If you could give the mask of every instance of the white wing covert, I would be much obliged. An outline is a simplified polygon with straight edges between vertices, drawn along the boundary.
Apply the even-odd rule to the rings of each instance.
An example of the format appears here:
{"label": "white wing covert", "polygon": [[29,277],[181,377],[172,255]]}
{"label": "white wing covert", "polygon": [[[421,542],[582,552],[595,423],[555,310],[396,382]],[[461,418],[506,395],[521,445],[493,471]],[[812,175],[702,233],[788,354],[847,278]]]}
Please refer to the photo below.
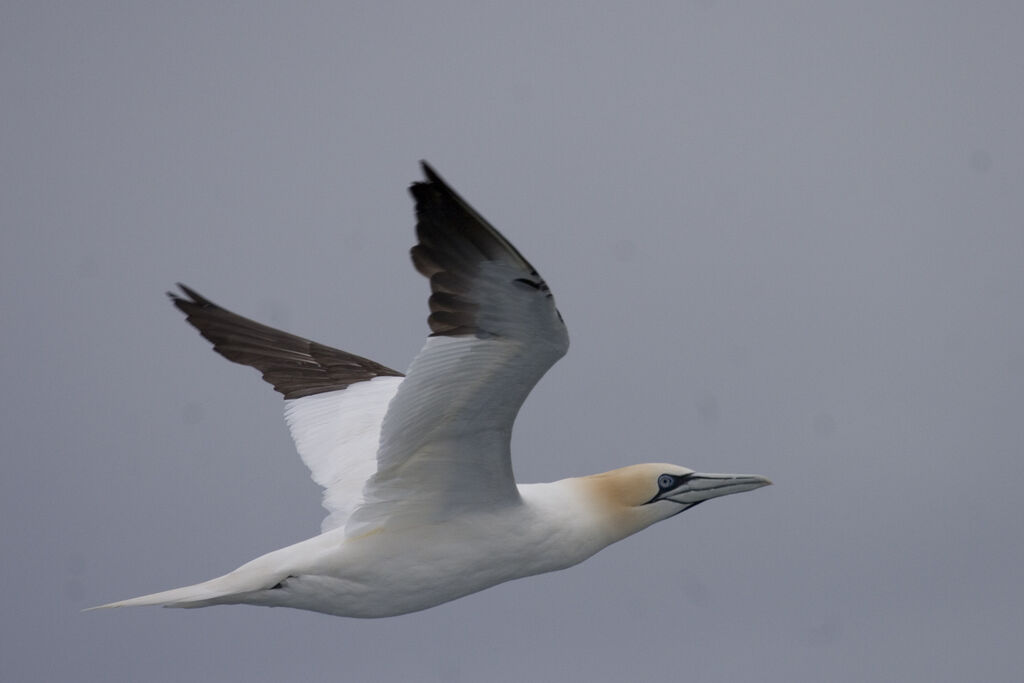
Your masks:
{"label": "white wing covert", "polygon": [[388,406],[402,381],[402,377],[380,376],[342,389],[285,401],[285,419],[302,460],[311,471],[312,479],[323,488],[323,507],[330,512],[321,525],[322,533],[344,525],[353,510],[363,502],[362,491],[365,483],[376,470],[378,448],[382,422]]}
{"label": "white wing covert", "polygon": [[424,163],[426,181],[413,184],[410,190],[416,202],[418,244],[411,251],[416,270],[430,279],[430,336],[412,364],[384,418],[376,473],[369,479],[363,493],[365,503],[354,512],[346,526],[348,535],[363,533],[381,524],[402,525],[442,519],[475,507],[496,508],[519,500],[510,458],[510,441],[513,422],[524,400],[539,378],[568,350],[568,334],[546,283],[520,253]]}

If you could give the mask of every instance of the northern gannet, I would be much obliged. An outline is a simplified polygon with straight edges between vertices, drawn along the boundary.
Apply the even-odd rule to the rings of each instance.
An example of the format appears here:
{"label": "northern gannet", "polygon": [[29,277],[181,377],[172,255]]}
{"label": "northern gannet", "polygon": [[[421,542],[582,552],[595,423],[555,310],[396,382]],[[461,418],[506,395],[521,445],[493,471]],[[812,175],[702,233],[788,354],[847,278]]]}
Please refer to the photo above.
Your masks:
{"label": "northern gannet", "polygon": [[510,580],[571,567],[617,541],[712,498],[755,489],[771,483],[760,476],[699,473],[673,464],[638,464],[595,475],[537,484],[516,484],[511,463],[510,438],[515,417],[531,388],[568,349],[568,333],[547,284],[519,251],[423,162],[424,179],[409,188],[416,205],[418,243],[410,250],[415,268],[430,281],[430,334],[405,375],[373,361],[256,323],[226,310],[187,287],[168,295],[196,329],[228,360],[255,367],[285,399],[285,418],[300,456],[323,491],[323,506],[329,511],[319,535],[256,558],[228,574],[197,584],[100,606],[107,607],[150,605],[181,607],[239,604],[292,607],[348,617],[385,617],[422,610]]}

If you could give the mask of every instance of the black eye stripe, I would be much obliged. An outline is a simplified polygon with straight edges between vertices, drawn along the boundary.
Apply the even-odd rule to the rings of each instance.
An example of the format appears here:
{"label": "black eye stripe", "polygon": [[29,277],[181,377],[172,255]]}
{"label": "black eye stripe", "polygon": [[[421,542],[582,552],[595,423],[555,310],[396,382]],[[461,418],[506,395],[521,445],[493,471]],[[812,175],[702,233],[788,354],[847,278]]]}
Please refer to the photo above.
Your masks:
{"label": "black eye stripe", "polygon": [[[674,490],[693,477],[695,473],[688,473],[680,475],[675,475],[667,473],[662,473],[656,480],[659,490],[655,496],[644,505],[650,504],[660,500],[664,500],[672,502],[678,502],[666,497],[662,497],[669,491]],[[694,504],[681,504],[685,510]]]}
{"label": "black eye stripe", "polygon": [[659,487],[662,491],[678,487],[692,477],[694,473],[690,473],[681,475],[673,475],[666,473],[658,476],[658,483]]}

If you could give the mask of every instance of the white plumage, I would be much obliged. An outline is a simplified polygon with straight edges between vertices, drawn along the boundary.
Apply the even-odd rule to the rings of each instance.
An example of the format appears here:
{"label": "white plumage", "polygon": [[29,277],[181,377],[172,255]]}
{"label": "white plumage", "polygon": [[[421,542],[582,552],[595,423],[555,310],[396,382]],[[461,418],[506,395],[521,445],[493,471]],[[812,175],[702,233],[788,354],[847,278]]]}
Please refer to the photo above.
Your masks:
{"label": "white plumage", "polygon": [[361,504],[363,485],[377,470],[376,454],[383,420],[388,407],[403,380],[399,377],[381,376],[342,389],[285,401],[285,419],[300,456],[311,472],[312,479],[324,489],[323,505],[330,512],[321,525],[322,532],[345,525],[353,510]]}
{"label": "white plumage", "polygon": [[367,359],[276,330],[229,312],[182,285],[186,297],[170,295],[191,322],[227,359],[256,367],[285,397],[285,417],[300,456],[323,491],[327,514],[320,535],[257,558],[226,575],[202,583],[102,606],[157,605],[188,607],[238,603],[299,608],[352,617],[385,617],[427,608],[509,580],[572,566],[618,540],[708,499],[765,486],[768,480],[752,475],[708,475],[670,464],[635,465],[605,473],[544,484],[516,485],[509,452],[512,426],[523,401],[539,379],[568,349],[568,334],[546,283],[519,252],[450,188],[428,165],[422,164],[427,179],[410,187],[416,202],[418,243],[412,250],[414,264],[430,281],[431,334],[405,376]]}

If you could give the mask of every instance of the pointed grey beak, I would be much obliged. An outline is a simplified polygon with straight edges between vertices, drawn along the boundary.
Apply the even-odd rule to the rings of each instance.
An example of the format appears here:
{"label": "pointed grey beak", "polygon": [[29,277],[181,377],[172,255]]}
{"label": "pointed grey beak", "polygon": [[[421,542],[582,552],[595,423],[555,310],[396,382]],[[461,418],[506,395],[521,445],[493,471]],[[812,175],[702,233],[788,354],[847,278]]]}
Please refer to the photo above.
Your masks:
{"label": "pointed grey beak", "polygon": [[678,503],[691,506],[712,498],[753,490],[773,483],[766,478],[754,475],[716,474],[694,473],[685,478],[678,487],[662,493],[657,499],[668,500]]}

